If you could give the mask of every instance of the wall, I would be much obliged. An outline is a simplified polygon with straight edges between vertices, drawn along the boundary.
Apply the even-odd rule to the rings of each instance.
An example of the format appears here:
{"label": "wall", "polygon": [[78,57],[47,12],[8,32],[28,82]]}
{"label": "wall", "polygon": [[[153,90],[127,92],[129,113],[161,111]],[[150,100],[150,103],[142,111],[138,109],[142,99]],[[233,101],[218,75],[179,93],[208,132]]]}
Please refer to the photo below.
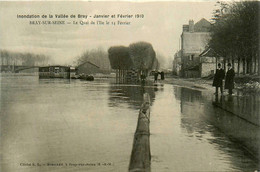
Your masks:
{"label": "wall", "polygon": [[201,73],[200,71],[201,77],[206,77],[210,75],[214,75],[216,68],[216,64],[214,63],[201,63],[201,67],[200,65],[201,69]]}
{"label": "wall", "polygon": [[210,38],[210,33],[208,32],[192,32],[194,33],[187,32],[183,32],[182,35],[182,45],[183,55],[184,55],[188,53],[199,53],[199,54],[203,51],[204,51],[206,44],[207,46],[208,41]]}
{"label": "wall", "polygon": [[199,70],[188,70],[184,72],[185,74],[184,73],[185,76],[183,77],[190,78],[196,78],[200,77],[200,73]]}

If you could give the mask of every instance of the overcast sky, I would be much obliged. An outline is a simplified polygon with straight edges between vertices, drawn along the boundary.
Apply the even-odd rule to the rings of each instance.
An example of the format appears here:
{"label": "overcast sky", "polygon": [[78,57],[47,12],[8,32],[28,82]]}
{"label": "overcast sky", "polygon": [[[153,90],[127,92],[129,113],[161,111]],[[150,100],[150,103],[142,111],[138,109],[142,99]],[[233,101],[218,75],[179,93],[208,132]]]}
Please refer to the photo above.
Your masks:
{"label": "overcast sky", "polygon": [[[215,7],[215,1],[195,2],[144,2],[140,3],[134,2],[74,2],[70,1],[64,2],[52,2],[48,1],[28,2],[6,2],[0,1],[0,48],[17,52],[28,52],[45,54],[54,58],[56,63],[65,64],[70,64],[75,58],[86,50],[95,48],[102,47],[106,50],[111,46],[118,45],[123,45],[127,46],[132,43],[139,41],[143,41],[150,42],[156,51],[162,54],[168,58],[173,58],[174,53],[179,49],[179,41],[182,30],[182,24],[188,24],[189,19],[193,19],[195,23],[202,18],[209,20],[212,16],[212,12]],[[132,23],[127,26],[114,26],[110,25],[104,26],[74,25],[70,24],[62,25],[30,25],[29,21],[35,21],[52,20],[50,19],[18,19],[16,14],[37,14],[41,15],[46,14],[74,14],[76,15],[81,14],[94,16],[94,14],[106,14],[110,15],[115,14],[144,14],[144,19],[101,19],[104,21],[128,21]],[[81,19],[64,19],[67,21],[81,21]]]}

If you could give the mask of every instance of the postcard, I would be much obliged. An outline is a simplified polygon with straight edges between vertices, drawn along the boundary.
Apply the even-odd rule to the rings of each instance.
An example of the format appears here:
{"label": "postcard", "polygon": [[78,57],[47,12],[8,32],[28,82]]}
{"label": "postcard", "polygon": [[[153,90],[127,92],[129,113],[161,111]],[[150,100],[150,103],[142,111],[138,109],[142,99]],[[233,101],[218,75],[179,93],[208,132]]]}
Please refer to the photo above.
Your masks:
{"label": "postcard", "polygon": [[200,171],[260,171],[259,154],[260,135],[259,104],[260,85],[259,80],[259,1],[175,1],[0,1],[0,109],[0,172],[75,172],[79,171],[102,172],[144,171],[149,172]]}

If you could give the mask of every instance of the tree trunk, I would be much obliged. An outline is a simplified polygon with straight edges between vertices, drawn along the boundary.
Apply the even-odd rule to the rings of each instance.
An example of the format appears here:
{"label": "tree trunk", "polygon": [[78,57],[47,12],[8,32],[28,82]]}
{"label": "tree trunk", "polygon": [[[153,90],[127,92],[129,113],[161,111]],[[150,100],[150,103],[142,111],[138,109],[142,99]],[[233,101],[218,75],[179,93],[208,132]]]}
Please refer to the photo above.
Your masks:
{"label": "tree trunk", "polygon": [[240,60],[241,62],[240,57],[238,57],[238,67],[237,72],[238,70],[238,75],[240,75]]}
{"label": "tree trunk", "polygon": [[253,68],[254,67],[253,62],[253,58],[251,58],[250,62],[251,60],[250,65],[250,74],[253,74],[254,73]]}
{"label": "tree trunk", "polygon": [[245,59],[242,60],[243,64],[243,75],[247,74],[246,73],[246,68]]}
{"label": "tree trunk", "polygon": [[249,72],[249,62],[250,61],[246,60],[246,74],[250,73]]}
{"label": "tree trunk", "polygon": [[232,60],[232,66],[235,71],[235,63],[233,58]]}
{"label": "tree trunk", "polygon": [[124,71],[124,83],[126,83],[126,68]]}
{"label": "tree trunk", "polygon": [[120,72],[121,84],[123,81],[123,69],[121,69]]}
{"label": "tree trunk", "polygon": [[116,83],[118,83],[118,69],[116,69]]}
{"label": "tree trunk", "polygon": [[258,65],[257,63],[258,69],[258,76],[260,76],[260,63],[259,50],[256,56],[256,57],[258,60]]}
{"label": "tree trunk", "polygon": [[225,58],[223,62],[224,64],[224,70],[226,73],[226,60]]}
{"label": "tree trunk", "polygon": [[246,66],[247,70],[246,70],[248,75],[249,74],[251,73],[251,67],[250,69],[251,65],[249,64],[251,64],[249,59],[247,60],[246,61]]}
{"label": "tree trunk", "polygon": [[218,62],[218,57],[216,57],[216,63],[215,67],[217,70]]}

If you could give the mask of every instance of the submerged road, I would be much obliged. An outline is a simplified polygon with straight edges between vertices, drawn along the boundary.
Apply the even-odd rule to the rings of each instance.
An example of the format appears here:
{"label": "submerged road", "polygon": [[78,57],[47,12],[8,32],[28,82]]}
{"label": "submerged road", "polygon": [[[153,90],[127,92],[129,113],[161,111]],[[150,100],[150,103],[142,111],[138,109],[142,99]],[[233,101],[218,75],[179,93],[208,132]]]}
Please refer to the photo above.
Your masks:
{"label": "submerged road", "polygon": [[9,172],[62,171],[116,171],[120,172],[128,170],[140,105],[143,100],[143,92],[149,93],[151,99],[150,126],[151,170],[156,172],[177,171],[253,171],[259,168],[259,162],[244,145],[237,141],[236,136],[240,137],[239,130],[249,133],[245,139],[255,141],[260,129],[237,117],[224,112],[212,105],[212,95],[204,91],[200,91],[167,84],[160,84],[142,87],[138,85],[119,85],[107,80],[97,80],[91,82],[76,80],[54,79],[47,79],[39,80],[37,76],[28,76],[6,75],[1,74],[1,162],[0,171]]}

